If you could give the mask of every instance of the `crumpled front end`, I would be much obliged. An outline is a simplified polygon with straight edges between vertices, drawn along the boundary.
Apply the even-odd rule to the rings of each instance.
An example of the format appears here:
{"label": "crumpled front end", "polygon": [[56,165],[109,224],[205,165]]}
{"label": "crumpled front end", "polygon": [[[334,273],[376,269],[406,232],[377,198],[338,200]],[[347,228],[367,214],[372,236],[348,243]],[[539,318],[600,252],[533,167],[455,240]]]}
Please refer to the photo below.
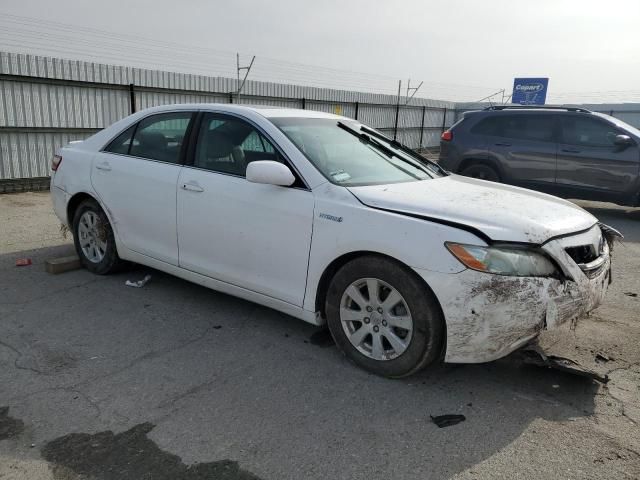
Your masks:
{"label": "crumpled front end", "polygon": [[446,320],[447,338],[445,361],[453,363],[479,363],[491,361],[505,356],[533,339],[545,329],[551,329],[567,322],[576,320],[602,303],[610,281],[610,250],[608,242],[604,240],[600,229],[597,225],[586,232],[549,241],[541,247],[556,263],[561,272],[559,278],[535,277],[521,277],[489,274],[472,270],[465,270],[456,274],[446,274],[417,270],[431,287],[439,300]]}

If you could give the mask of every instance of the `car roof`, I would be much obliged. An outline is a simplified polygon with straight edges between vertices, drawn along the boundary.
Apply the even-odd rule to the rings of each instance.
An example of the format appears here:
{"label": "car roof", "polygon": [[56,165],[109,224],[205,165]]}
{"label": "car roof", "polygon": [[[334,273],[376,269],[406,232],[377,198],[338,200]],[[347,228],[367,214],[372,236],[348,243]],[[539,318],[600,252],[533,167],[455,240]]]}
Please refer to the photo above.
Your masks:
{"label": "car roof", "polygon": [[189,109],[196,110],[204,110],[242,113],[253,112],[267,118],[293,117],[300,118],[317,118],[340,119],[345,117],[329,113],[310,110],[257,105],[239,105],[224,103],[191,103],[189,104],[175,104],[152,107],[143,111],[150,113],[158,112],[166,112]]}

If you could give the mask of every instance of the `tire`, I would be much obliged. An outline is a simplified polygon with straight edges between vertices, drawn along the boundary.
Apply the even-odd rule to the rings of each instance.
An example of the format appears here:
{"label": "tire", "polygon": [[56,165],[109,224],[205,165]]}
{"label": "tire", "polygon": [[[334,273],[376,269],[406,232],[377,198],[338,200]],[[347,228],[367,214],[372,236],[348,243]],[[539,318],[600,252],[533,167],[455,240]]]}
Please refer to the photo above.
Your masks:
{"label": "tire", "polygon": [[81,262],[85,268],[93,273],[101,275],[108,274],[118,270],[123,264],[117,253],[113,230],[105,213],[95,200],[90,199],[80,203],[73,216],[73,233],[75,249]]}
{"label": "tire", "polygon": [[[436,360],[441,354],[444,335],[444,317],[434,294],[412,270],[388,258],[379,256],[363,256],[355,259],[346,264],[335,274],[328,288],[325,309],[329,329],[339,349],[355,364],[373,373],[390,378],[401,378],[417,372]],[[378,292],[377,299],[370,300],[369,289]],[[365,302],[362,306],[353,299],[360,293],[359,302]],[[374,349],[374,338],[380,339],[380,343],[376,342],[378,348]],[[378,311],[377,306],[381,307],[382,313]]]}
{"label": "tire", "polygon": [[464,168],[460,173],[461,175],[465,176],[489,181],[498,182],[500,181],[500,177],[497,171],[492,167],[488,165],[479,163],[475,163]]}

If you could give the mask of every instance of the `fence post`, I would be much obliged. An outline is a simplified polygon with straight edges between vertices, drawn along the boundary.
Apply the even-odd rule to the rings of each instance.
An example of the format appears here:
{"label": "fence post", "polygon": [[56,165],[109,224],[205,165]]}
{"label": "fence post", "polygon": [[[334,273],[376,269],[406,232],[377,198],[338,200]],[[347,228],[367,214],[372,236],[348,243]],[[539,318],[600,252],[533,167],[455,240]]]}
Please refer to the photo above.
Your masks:
{"label": "fence post", "polygon": [[306,108],[306,99],[304,96],[301,100],[302,109],[305,110]]}
{"label": "fence post", "polygon": [[229,103],[232,104],[233,104],[233,92],[229,92]]}
{"label": "fence post", "polygon": [[394,134],[393,139],[396,140],[397,138],[398,123],[400,106],[399,99],[398,102],[396,105],[396,111],[394,127]]}
{"label": "fence post", "polygon": [[356,101],[355,104],[355,112],[354,119],[356,120],[358,119],[359,107],[359,102]]}
{"label": "fence post", "polygon": [[426,110],[426,106],[422,106],[422,118],[421,123],[420,132],[419,149],[422,149],[423,136]]}
{"label": "fence post", "polygon": [[441,133],[444,133],[446,124],[447,111],[447,107],[444,107],[443,117]]}
{"label": "fence post", "polygon": [[135,96],[134,85],[135,84],[131,83],[129,85],[130,106],[130,114],[132,114],[136,112]]}

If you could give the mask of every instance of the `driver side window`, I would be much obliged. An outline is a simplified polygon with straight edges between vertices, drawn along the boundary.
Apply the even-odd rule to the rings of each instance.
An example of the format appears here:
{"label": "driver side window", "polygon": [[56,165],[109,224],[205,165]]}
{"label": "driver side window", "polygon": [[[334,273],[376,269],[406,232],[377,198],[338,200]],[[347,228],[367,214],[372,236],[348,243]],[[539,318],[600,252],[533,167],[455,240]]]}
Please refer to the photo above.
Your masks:
{"label": "driver side window", "polygon": [[194,166],[200,168],[222,173],[245,177],[247,164],[257,160],[273,160],[282,161],[273,145],[262,135],[248,123],[236,118],[208,113],[204,115],[199,131],[194,160]]}

